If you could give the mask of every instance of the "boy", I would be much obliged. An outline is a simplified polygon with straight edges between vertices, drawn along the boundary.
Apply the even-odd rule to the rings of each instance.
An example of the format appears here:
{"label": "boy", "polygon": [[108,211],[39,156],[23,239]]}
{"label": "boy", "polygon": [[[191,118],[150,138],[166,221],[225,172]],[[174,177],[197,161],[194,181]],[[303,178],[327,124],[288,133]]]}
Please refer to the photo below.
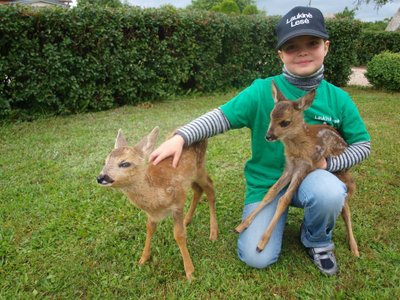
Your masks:
{"label": "boy", "polygon": [[[284,165],[283,147],[281,143],[270,143],[264,139],[270,120],[269,115],[274,105],[271,89],[272,79],[288,99],[294,100],[304,95],[312,89],[317,88],[317,94],[311,107],[305,111],[305,119],[307,123],[326,123],[336,128],[349,145],[341,156],[324,158],[319,163],[320,169],[313,171],[304,179],[292,201],[292,206],[304,208],[304,218],[300,231],[300,238],[309,256],[322,273],[329,275],[335,275],[338,269],[334,253],[334,245],[331,239],[334,226],[343,206],[346,195],[346,186],[330,172],[348,168],[367,158],[370,152],[370,137],[354,103],[346,92],[323,80],[324,60],[330,45],[322,14],[318,9],[309,7],[295,7],[282,17],[276,27],[278,55],[283,63],[283,73],[273,77],[255,80],[253,84],[224,105],[202,116],[179,129],[176,135],[165,142],[151,154],[150,161],[154,164],[172,155],[174,167],[178,163],[183,146],[232,129],[246,127],[251,130],[252,157],[245,165],[246,189],[245,204],[242,216],[243,220],[256,207],[268,190],[281,175]],[[257,254],[256,246],[274,214],[277,203],[283,192],[260,212],[247,230],[240,234],[238,241],[238,255],[241,260],[250,266],[257,268],[264,268],[277,261],[281,249],[282,239],[287,213],[283,215],[275,228],[270,240],[263,252]]]}

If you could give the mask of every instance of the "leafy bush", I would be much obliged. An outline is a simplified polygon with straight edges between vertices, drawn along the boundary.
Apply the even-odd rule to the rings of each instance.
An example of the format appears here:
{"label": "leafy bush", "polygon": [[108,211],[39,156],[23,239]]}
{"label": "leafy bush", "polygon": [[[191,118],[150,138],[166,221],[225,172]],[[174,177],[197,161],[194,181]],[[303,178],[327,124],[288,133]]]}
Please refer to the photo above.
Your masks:
{"label": "leafy bush", "polygon": [[357,65],[365,65],[371,60],[373,56],[378,54],[384,51],[396,52],[400,52],[400,31],[393,32],[381,31],[363,31],[357,41]]}
{"label": "leafy bush", "polygon": [[223,13],[230,15],[239,15],[241,12],[239,7],[235,1],[233,0],[224,0],[221,4],[213,6],[211,10],[216,12],[220,12]]}
{"label": "leafy bush", "polygon": [[255,15],[259,13],[259,11],[256,5],[247,5],[243,10],[242,14],[245,15]]}
{"label": "leafy bush", "polygon": [[383,52],[383,53],[376,55],[372,59],[368,64],[367,69],[366,76],[369,81],[374,87],[386,89],[392,91],[400,92],[400,53]]}
{"label": "leafy bush", "polygon": [[386,20],[382,20],[373,22],[362,22],[362,30],[365,31],[384,31],[389,23],[390,19],[384,19]]}
{"label": "leafy bush", "polygon": [[[226,15],[204,11],[171,9],[167,7],[162,9],[143,9],[132,7],[108,8],[91,6],[68,9],[34,9],[27,7],[2,5],[0,9],[0,118],[30,118],[38,114],[66,114],[102,110],[117,106],[164,98],[169,95],[196,91],[205,92],[222,91],[232,87],[241,88],[251,83],[254,79],[267,77],[281,72],[281,64],[276,54],[274,28],[278,19],[259,15],[230,17]],[[331,37],[332,47],[326,61],[327,79],[337,85],[344,85],[349,77],[355,51],[353,42],[360,32],[359,22],[346,20],[337,21],[327,20],[327,26]]]}
{"label": "leafy bush", "polygon": [[355,43],[361,31],[361,22],[348,19],[339,19],[337,20],[327,20],[326,23],[327,30],[329,34],[329,39],[331,42],[329,53],[325,59],[326,75],[327,80],[339,86],[344,86],[346,85],[351,74],[351,67],[356,61]]}

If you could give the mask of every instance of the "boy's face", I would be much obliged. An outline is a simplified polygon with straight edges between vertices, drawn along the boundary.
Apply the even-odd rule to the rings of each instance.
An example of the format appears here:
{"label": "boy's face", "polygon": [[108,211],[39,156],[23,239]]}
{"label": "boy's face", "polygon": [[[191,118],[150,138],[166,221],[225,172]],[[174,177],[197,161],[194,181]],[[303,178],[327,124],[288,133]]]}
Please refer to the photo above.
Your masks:
{"label": "boy's face", "polygon": [[279,56],[289,72],[295,75],[305,77],[311,75],[320,69],[328,52],[329,46],[329,41],[324,41],[322,38],[310,36],[300,36],[289,40],[284,44],[278,52]]}

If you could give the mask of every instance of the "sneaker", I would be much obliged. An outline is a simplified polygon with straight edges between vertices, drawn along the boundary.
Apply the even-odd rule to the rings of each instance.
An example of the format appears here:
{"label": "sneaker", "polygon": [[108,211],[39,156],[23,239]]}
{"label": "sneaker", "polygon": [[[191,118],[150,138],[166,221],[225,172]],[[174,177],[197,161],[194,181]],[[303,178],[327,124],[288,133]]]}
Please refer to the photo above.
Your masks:
{"label": "sneaker", "polygon": [[332,244],[331,246],[316,248],[306,248],[307,253],[314,263],[318,268],[321,272],[329,276],[335,275],[337,273],[338,269],[336,259],[333,251],[334,247]]}

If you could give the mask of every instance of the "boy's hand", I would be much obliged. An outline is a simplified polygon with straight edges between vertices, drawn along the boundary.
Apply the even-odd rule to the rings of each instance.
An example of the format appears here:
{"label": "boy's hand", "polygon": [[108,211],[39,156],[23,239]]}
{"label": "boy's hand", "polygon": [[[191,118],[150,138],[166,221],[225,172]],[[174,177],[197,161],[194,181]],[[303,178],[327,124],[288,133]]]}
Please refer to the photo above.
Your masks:
{"label": "boy's hand", "polygon": [[316,163],[316,167],[319,169],[321,169],[326,170],[327,168],[327,162],[325,157],[323,157]]}
{"label": "boy's hand", "polygon": [[164,159],[169,157],[173,157],[172,167],[176,168],[180,158],[184,144],[184,141],[182,137],[178,135],[174,135],[173,137],[169,139],[164,142],[155,150],[150,154],[149,161],[151,164],[156,165]]}

